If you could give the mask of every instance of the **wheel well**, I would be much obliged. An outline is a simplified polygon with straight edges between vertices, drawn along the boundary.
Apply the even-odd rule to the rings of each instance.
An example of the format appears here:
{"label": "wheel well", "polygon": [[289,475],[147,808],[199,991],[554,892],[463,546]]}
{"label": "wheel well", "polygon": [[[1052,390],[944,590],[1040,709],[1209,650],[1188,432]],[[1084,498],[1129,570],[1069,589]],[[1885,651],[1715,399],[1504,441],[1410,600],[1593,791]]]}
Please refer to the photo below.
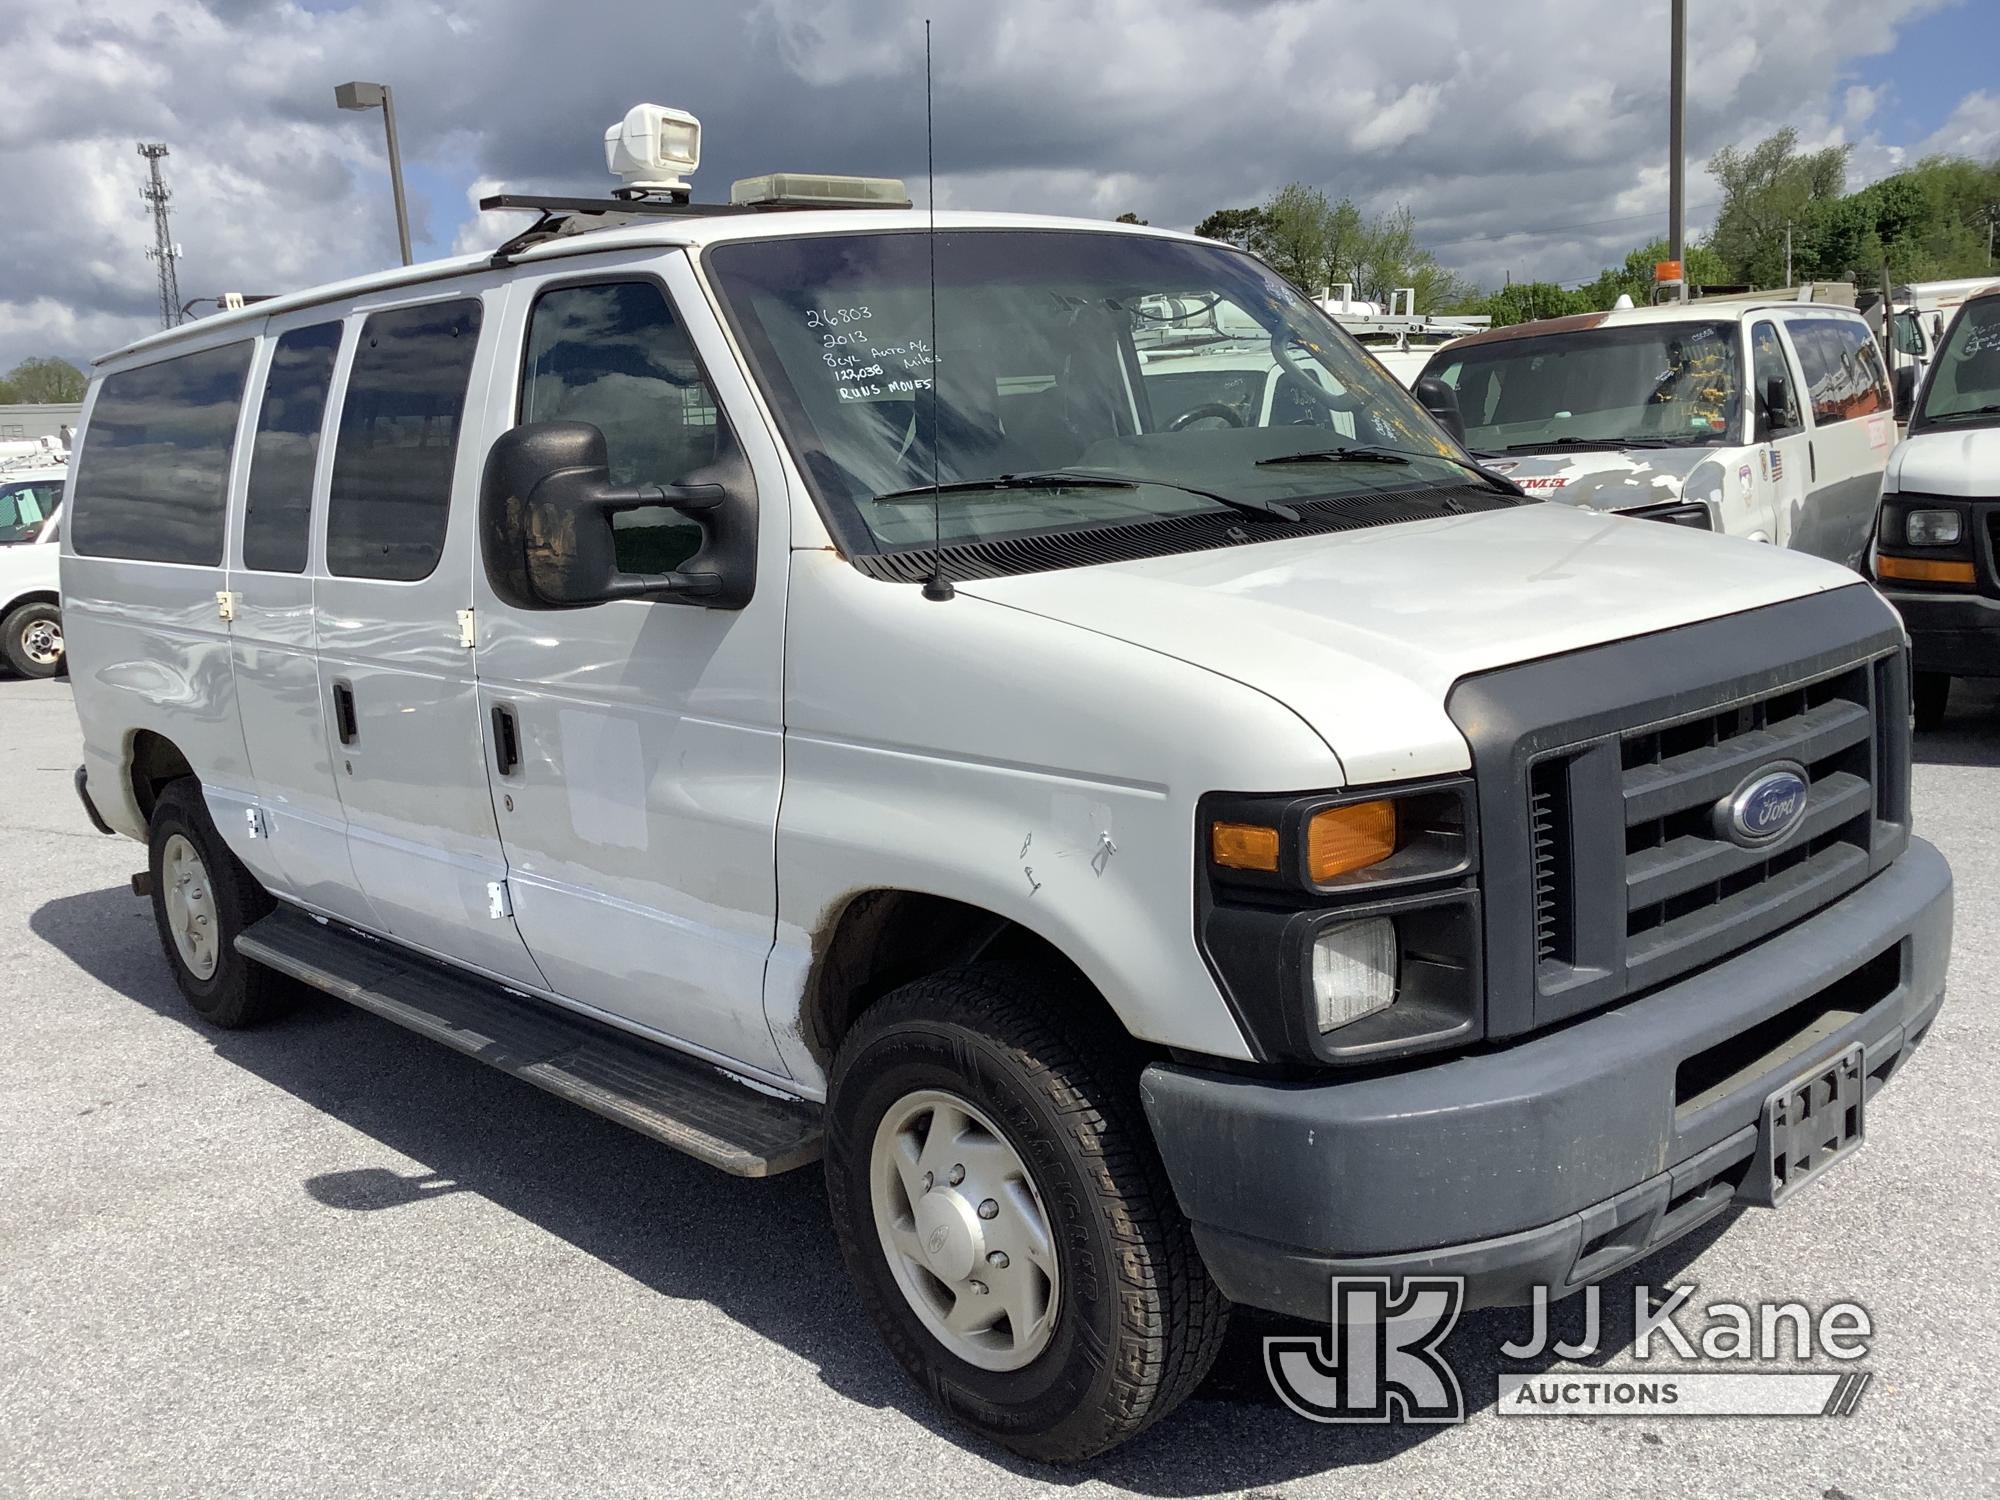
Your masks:
{"label": "wheel well", "polygon": [[194,775],[188,760],[173,743],[155,732],[141,729],[134,734],[131,744],[129,771],[134,798],[139,810],[148,823],[160,794],[170,782]]}
{"label": "wheel well", "polygon": [[0,617],[3,617],[22,605],[40,603],[59,606],[60,602],[59,594],[52,590],[37,590],[24,593],[8,601],[0,610]]}
{"label": "wheel well", "polygon": [[806,993],[804,1034],[808,1046],[823,1063],[828,1062],[853,1024],[876,1000],[903,985],[944,968],[981,960],[1021,961],[1074,977],[1122,1030],[1122,1025],[1075,964],[1053,944],[1012,920],[968,904],[930,894],[896,890],[873,890],[856,895],[822,931]]}

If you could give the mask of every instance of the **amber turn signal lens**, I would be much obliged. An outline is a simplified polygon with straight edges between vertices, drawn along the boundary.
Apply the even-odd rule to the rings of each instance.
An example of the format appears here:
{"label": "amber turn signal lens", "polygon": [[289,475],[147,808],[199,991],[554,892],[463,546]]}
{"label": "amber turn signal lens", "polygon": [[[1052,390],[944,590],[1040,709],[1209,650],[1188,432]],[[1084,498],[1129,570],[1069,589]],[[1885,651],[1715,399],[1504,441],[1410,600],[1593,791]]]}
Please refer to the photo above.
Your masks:
{"label": "amber turn signal lens", "polygon": [[1386,860],[1396,851],[1397,813],[1393,802],[1382,800],[1348,805],[1323,811],[1309,821],[1307,833],[1307,860],[1309,877],[1318,884]]}
{"label": "amber turn signal lens", "polygon": [[1211,824],[1211,855],[1215,864],[1224,868],[1270,872],[1278,871],[1280,842],[1278,832],[1274,827],[1218,821]]}
{"label": "amber turn signal lens", "polygon": [[1973,562],[1907,558],[1878,554],[1875,570],[1878,578],[1940,583],[1973,584],[1977,581]]}

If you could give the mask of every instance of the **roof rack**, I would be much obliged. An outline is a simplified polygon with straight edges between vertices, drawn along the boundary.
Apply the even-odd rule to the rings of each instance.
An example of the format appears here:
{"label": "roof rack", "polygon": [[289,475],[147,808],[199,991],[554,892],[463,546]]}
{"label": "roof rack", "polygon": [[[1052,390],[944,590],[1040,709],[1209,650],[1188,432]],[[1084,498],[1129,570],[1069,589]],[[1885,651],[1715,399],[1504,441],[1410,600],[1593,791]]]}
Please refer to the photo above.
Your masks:
{"label": "roof rack", "polygon": [[[531,246],[564,233],[580,232],[569,227],[577,219],[615,216],[613,223],[626,218],[661,217],[708,217],[758,212],[754,204],[695,204],[684,195],[665,197],[614,197],[602,199],[499,194],[480,199],[481,211],[533,211],[540,215],[534,223],[501,244],[491,255],[490,264],[498,269],[512,263],[512,258]],[[608,224],[589,227],[612,227]]]}

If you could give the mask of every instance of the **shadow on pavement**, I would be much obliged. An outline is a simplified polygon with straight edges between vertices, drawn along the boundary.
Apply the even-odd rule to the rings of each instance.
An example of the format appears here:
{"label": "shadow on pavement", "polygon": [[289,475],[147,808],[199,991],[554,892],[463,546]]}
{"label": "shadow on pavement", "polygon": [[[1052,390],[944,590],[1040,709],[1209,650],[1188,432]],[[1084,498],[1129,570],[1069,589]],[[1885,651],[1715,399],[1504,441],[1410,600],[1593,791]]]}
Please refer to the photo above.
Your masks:
{"label": "shadow on pavement", "polygon": [[[241,1033],[209,1029],[184,1005],[129,891],[113,888],[50,900],[31,915],[30,928],[108,989],[204,1035],[218,1056],[426,1167],[410,1175],[376,1167],[322,1174],[301,1185],[317,1202],[345,1212],[405,1212],[444,1193],[475,1192],[665,1296],[702,1301],[815,1364],[827,1386],[860,1404],[894,1407],[930,1430],[1024,1476],[1057,1486],[1099,1480],[1165,1498],[1264,1487],[1322,1471],[1382,1462],[1450,1429],[1423,1425],[1325,1427],[1306,1422],[1280,1405],[1263,1371],[1262,1335],[1305,1328],[1256,1313],[1241,1313],[1215,1372],[1194,1401],[1128,1445],[1091,1464],[1060,1470],[1024,1461],[952,1427],[908,1383],[865,1321],[838,1265],[818,1171],[809,1169],[761,1182],[731,1178],[527,1085],[315,992],[287,1018]],[[1529,1336],[1528,1309],[1467,1313],[1445,1347],[1472,1411],[1492,1405],[1498,1372],[1538,1372],[1556,1360],[1503,1361],[1498,1345]],[[1606,1349],[1588,1363],[1605,1364],[1629,1343],[1634,1283],[1665,1287],[1725,1226],[1708,1225],[1604,1287]],[[1583,1323],[1574,1298],[1550,1316],[1557,1335],[1575,1338]]]}
{"label": "shadow on pavement", "polygon": [[1938,730],[1918,732],[1914,742],[1914,759],[1919,764],[1974,767],[2000,766],[2000,680],[1958,679],[1953,684],[1944,725]]}

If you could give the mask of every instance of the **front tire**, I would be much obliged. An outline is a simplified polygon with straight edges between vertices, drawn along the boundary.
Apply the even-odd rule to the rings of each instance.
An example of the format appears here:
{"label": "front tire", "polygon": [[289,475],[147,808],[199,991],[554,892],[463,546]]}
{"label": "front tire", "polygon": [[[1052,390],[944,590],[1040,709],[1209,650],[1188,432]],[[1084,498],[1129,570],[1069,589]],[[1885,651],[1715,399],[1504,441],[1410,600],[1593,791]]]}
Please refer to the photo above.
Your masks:
{"label": "front tire", "polygon": [[32,602],[15,607],[0,623],[0,651],[10,668],[21,676],[32,678],[52,678],[62,669],[64,655],[60,610],[55,604]]}
{"label": "front tire", "polygon": [[153,911],[165,954],[179,989],[197,1014],[213,1025],[231,1029],[255,1024],[286,1009],[297,993],[286,977],[252,962],[236,951],[235,939],[245,928],[274,909],[274,901],[227,848],[215,828],[196,779],[184,777],[169,784],[160,794],[150,819],[149,844]]}
{"label": "front tire", "polygon": [[1923,731],[1934,731],[1941,727],[1946,715],[1952,680],[1949,674],[1919,671],[1914,674],[1913,689],[1913,704],[1915,727]]}
{"label": "front tire", "polygon": [[1127,1439],[1182,1402],[1210,1369],[1226,1328],[1229,1306],[1210,1280],[1160,1164],[1137,1097],[1139,1057],[1121,1031],[1091,1023],[1094,998],[1025,968],[983,964],[926,977],[887,996],[865,1014],[836,1057],[829,1097],[826,1179],[840,1249],[872,1320],[897,1361],[944,1411],[1023,1456],[1054,1463],[1087,1459]]}

